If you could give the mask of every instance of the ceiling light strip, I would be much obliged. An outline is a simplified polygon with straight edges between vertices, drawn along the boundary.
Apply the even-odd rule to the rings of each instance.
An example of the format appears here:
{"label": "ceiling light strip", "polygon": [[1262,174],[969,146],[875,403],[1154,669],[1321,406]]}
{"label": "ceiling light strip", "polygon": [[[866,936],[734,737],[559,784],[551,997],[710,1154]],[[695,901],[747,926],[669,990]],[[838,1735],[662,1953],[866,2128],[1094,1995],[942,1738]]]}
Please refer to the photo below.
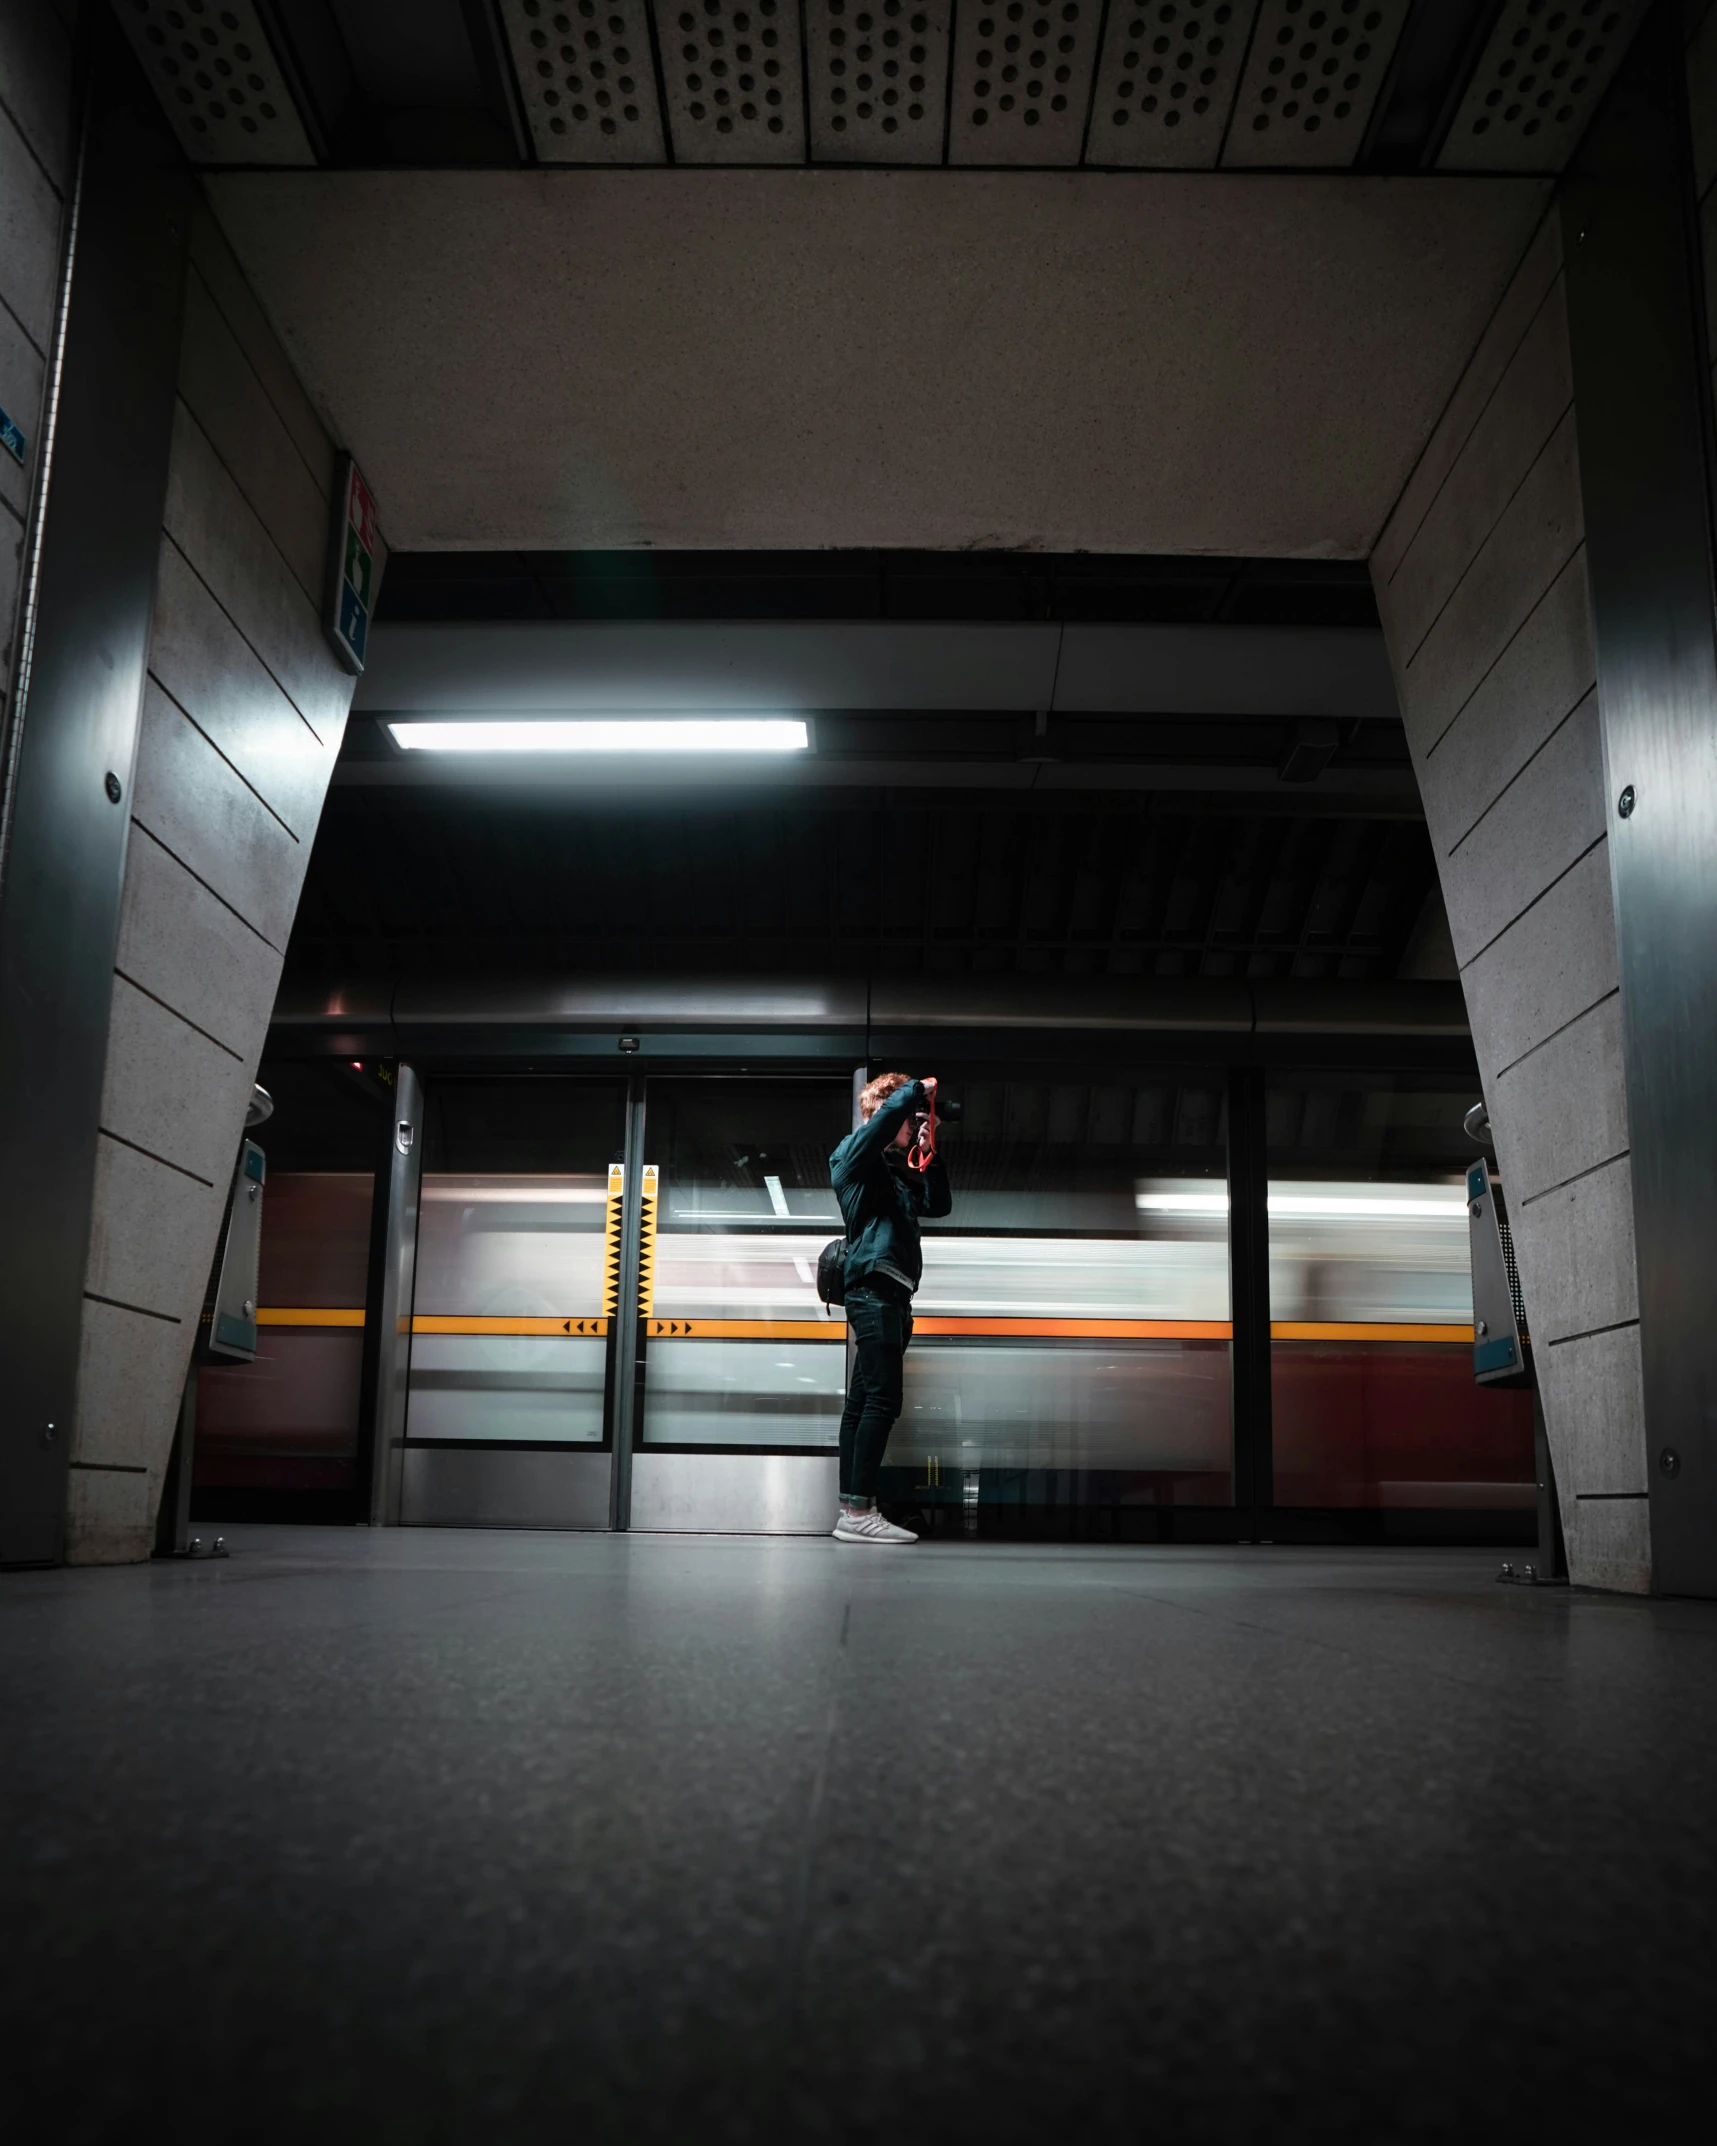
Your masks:
{"label": "ceiling light strip", "polygon": [[685,754],[724,753],[775,754],[809,750],[809,726],[801,718],[724,716],[662,719],[390,720],[385,724],[395,743],[404,750],[470,754]]}

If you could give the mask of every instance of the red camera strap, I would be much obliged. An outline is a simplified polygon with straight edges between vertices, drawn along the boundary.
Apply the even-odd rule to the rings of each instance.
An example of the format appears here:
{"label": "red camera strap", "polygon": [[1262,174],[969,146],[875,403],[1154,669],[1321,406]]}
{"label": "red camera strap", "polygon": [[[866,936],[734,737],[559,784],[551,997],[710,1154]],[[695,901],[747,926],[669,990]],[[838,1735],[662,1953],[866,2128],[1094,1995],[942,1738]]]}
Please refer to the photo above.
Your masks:
{"label": "red camera strap", "polygon": [[922,1174],[936,1158],[936,1139],[937,1127],[936,1100],[937,1090],[931,1089],[928,1098],[928,1108],[923,1118],[917,1139],[907,1154],[908,1167]]}

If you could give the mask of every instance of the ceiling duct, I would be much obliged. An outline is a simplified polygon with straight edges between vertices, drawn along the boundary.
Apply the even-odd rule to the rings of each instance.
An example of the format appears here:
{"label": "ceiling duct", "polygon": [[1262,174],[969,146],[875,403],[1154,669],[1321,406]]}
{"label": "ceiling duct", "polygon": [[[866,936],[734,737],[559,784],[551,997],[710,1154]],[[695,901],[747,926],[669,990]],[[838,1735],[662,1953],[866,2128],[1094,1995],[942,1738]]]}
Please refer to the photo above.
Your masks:
{"label": "ceiling duct", "polygon": [[187,157],[195,164],[286,166],[314,166],[316,155],[280,57],[251,0],[120,0],[115,10],[156,91]]}
{"label": "ceiling duct", "polygon": [[1507,0],[1482,52],[1438,160],[1440,170],[1555,173],[1564,167],[1616,72],[1648,5],[1644,0]]}

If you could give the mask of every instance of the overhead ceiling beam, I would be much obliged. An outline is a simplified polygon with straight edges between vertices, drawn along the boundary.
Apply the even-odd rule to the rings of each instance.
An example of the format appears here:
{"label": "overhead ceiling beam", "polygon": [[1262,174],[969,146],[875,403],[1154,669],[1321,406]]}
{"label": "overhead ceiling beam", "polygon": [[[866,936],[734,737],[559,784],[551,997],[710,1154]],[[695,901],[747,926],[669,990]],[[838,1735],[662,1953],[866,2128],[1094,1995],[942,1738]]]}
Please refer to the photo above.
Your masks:
{"label": "overhead ceiling beam", "polygon": [[287,981],[276,1004],[270,1048],[300,1048],[321,1033],[375,1025],[561,1030],[783,1028],[805,1031],[871,1025],[948,1029],[1053,1029],[1142,1033],[1204,1030],[1234,1034],[1414,1035],[1459,1038],[1469,1031],[1459,983],[1131,977],[882,975],[876,977],[659,979],[647,977],[393,978],[371,974],[330,985]]}
{"label": "overhead ceiling beam", "polygon": [[534,621],[509,624],[377,624],[355,712],[599,712],[887,710],[1035,711],[1200,716],[1322,717],[1397,722],[1399,711],[1381,633],[1366,630],[1217,625],[702,622],[634,623]]}

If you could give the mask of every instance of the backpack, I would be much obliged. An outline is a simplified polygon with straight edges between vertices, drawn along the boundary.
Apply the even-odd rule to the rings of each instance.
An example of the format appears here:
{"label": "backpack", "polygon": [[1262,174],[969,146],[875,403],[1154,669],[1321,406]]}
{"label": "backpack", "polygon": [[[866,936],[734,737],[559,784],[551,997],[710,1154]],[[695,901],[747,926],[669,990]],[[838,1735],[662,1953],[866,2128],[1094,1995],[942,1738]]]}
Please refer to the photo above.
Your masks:
{"label": "backpack", "polygon": [[818,1298],[826,1306],[831,1307],[844,1304],[846,1288],[845,1267],[849,1241],[845,1237],[828,1241],[818,1256],[816,1282]]}

